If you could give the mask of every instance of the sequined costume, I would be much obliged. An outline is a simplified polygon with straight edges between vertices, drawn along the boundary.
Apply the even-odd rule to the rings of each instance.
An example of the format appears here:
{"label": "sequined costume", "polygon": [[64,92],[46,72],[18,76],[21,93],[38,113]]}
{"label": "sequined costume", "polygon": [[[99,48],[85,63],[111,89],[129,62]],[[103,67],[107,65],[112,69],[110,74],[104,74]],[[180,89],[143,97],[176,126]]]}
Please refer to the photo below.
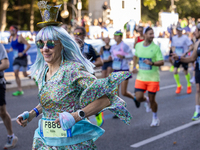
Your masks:
{"label": "sequined costume", "polygon": [[[130,72],[122,72],[112,73],[109,77],[102,79],[96,79],[96,77],[86,71],[86,70],[80,63],[72,61],[63,61],[58,70],[46,83],[45,78],[47,70],[48,70],[48,66],[46,65],[43,72],[38,80],[39,93],[38,95],[40,103],[42,107],[43,113],[43,118],[52,119],[57,119],[56,113],[67,112],[71,113],[83,108],[95,100],[105,95],[109,98],[111,105],[103,109],[102,111],[109,110],[116,115],[127,124],[131,123],[130,122],[131,116],[125,107],[126,103],[119,97],[117,96],[116,92],[119,84],[124,80],[130,76]],[[46,145],[44,141],[40,138],[34,136],[33,147],[34,150],[38,149],[43,150],[43,149],[54,150],[64,150],[62,149],[71,150],[87,150],[96,149],[92,139],[78,143],[73,145],[61,146],[52,146]],[[36,130],[34,134],[38,134],[38,130]]]}

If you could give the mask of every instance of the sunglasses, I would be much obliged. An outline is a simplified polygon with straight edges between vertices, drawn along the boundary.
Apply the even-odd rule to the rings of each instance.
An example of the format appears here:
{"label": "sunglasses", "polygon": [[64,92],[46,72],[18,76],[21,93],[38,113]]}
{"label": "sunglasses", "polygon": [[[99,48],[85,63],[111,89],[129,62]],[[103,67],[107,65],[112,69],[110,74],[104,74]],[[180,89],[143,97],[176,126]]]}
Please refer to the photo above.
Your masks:
{"label": "sunglasses", "polygon": [[[49,40],[46,42],[46,46],[50,49],[54,48],[55,46],[55,42],[53,40]],[[38,40],[36,43],[36,46],[40,49],[42,49],[43,48],[45,44],[42,40]]]}
{"label": "sunglasses", "polygon": [[74,35],[79,35],[77,36],[84,34],[79,32],[74,32]]}

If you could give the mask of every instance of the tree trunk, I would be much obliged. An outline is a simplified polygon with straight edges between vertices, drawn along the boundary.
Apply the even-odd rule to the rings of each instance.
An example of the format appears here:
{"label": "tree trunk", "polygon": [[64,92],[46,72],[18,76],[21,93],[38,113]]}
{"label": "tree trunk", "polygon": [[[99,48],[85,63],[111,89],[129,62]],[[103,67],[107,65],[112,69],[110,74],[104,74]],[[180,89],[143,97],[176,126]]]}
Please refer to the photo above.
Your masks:
{"label": "tree trunk", "polygon": [[9,5],[8,0],[1,0],[0,16],[0,31],[3,32],[5,30],[7,22],[6,24],[6,16],[8,5]]}
{"label": "tree trunk", "polygon": [[34,9],[33,4],[34,6],[34,0],[31,0],[31,4],[30,9],[31,13],[30,11],[30,31],[33,32],[34,30]]}

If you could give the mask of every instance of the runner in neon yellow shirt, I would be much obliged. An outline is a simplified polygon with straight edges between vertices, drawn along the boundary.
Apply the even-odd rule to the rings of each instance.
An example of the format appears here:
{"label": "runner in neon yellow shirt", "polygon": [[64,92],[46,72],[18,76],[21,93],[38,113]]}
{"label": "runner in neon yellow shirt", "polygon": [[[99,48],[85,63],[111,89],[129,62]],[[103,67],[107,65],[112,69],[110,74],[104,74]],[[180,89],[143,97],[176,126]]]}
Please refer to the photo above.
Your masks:
{"label": "runner in neon yellow shirt", "polygon": [[[157,110],[158,106],[155,100],[156,92],[159,91],[159,83],[160,79],[159,70],[159,66],[165,65],[164,64],[163,57],[160,48],[153,42],[154,34],[153,30],[151,27],[147,27],[144,32],[145,32],[145,41],[138,43],[135,48],[136,49],[135,54],[133,58],[134,64],[133,73],[138,73],[137,78],[135,84],[135,92],[136,100],[140,102],[145,102],[146,110],[148,113],[151,109],[153,113],[153,117],[152,122],[150,126],[159,126],[160,121],[157,116]],[[138,61],[139,63],[139,70],[136,69],[136,65]],[[145,97],[144,94],[147,90],[148,92],[148,97]]]}

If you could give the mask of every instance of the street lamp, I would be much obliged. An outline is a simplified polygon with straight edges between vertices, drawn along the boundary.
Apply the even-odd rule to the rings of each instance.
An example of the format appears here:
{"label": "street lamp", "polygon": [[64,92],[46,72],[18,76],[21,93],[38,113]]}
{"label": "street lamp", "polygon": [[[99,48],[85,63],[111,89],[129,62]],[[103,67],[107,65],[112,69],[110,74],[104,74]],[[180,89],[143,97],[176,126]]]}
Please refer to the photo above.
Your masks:
{"label": "street lamp", "polygon": [[68,2],[64,1],[64,10],[61,11],[61,17],[65,19],[66,18],[69,16],[69,13],[67,9],[67,3]]}

